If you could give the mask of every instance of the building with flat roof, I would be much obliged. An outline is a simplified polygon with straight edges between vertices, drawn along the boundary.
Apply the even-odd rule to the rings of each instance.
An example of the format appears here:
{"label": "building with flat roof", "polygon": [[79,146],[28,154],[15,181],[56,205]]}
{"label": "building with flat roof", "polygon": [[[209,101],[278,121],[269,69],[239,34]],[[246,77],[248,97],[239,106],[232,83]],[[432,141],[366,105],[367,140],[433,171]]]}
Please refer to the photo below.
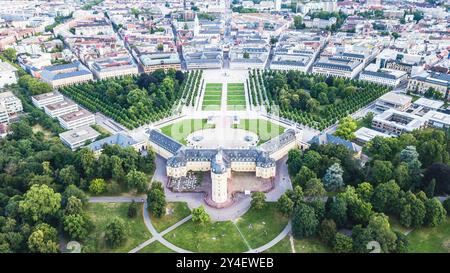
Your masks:
{"label": "building with flat roof", "polygon": [[23,108],[21,100],[15,96],[12,92],[8,91],[6,92],[1,92],[0,95],[0,105],[3,105],[9,115],[23,111]]}
{"label": "building with flat roof", "polygon": [[380,69],[376,71],[374,71],[366,69],[366,70],[362,71],[359,77],[360,80],[371,82],[378,84],[387,86],[394,87],[398,86],[402,81],[406,80],[407,76],[407,73],[403,71],[396,70],[390,69]]}
{"label": "building with flat roof", "polygon": [[95,115],[88,111],[84,109],[80,109],[80,110],[59,116],[58,119],[61,125],[64,129],[72,129],[87,125],[91,125],[95,124]]}
{"label": "building with flat roof", "polygon": [[93,73],[97,79],[102,79],[111,78],[134,75],[138,73],[138,67],[134,62],[131,57],[118,57],[114,58],[109,58],[97,59],[91,64],[91,68]]}
{"label": "building with flat roof", "polygon": [[0,104],[0,124],[9,123],[9,116],[7,112],[6,107]]}
{"label": "building with flat roof", "polygon": [[103,150],[105,145],[118,145],[123,148],[128,147],[133,147],[135,150],[140,151],[144,150],[146,147],[146,145],[144,141],[138,141],[128,135],[121,133],[120,133],[101,139],[90,144],[86,147],[91,150],[97,155],[101,154]]}
{"label": "building with flat roof", "polygon": [[49,83],[53,88],[56,88],[70,85],[89,81],[93,80],[93,76],[89,69],[88,69],[78,61],[73,63],[67,64],[50,66],[44,67],[40,74],[40,78],[45,82]]}
{"label": "building with flat roof", "polygon": [[44,106],[55,103],[60,102],[62,102],[64,99],[63,95],[58,92],[54,91],[52,92],[50,92],[32,96],[31,99],[32,99],[32,103],[37,107],[42,109]]}
{"label": "building with flat roof", "polygon": [[397,93],[391,92],[389,92],[383,95],[384,96],[379,97],[375,103],[376,108],[383,110],[393,109],[401,111],[407,110],[406,109],[411,106],[412,98],[412,97],[405,95]]}
{"label": "building with flat roof", "polygon": [[53,118],[56,118],[62,115],[63,115],[77,111],[78,111],[78,105],[75,103],[66,99],[63,100],[63,101],[50,104],[44,106],[44,110],[46,114]]}
{"label": "building with flat roof", "polygon": [[422,107],[426,110],[436,110],[440,108],[444,105],[444,102],[441,101],[424,98],[420,98],[413,102],[414,107],[415,106]]}
{"label": "building with flat roof", "polygon": [[343,56],[336,56],[332,57],[322,57],[317,61],[313,65],[312,69],[312,73],[321,75],[328,76],[342,77],[352,79],[356,77],[361,71],[363,67],[363,63],[359,61],[346,58],[341,57]]}
{"label": "building with flat roof", "polygon": [[450,115],[441,112],[433,111],[429,111],[422,117],[427,120],[428,124],[428,126],[437,128],[448,129],[450,128]]}
{"label": "building with flat roof", "polygon": [[411,132],[414,130],[424,128],[427,126],[427,119],[410,113],[404,112],[399,111],[394,109],[389,109],[373,118],[372,125],[375,128],[385,133],[399,135],[405,132]]}
{"label": "building with flat roof", "polygon": [[71,149],[75,150],[85,145],[86,143],[87,142],[95,140],[100,134],[89,126],[89,125],[85,126],[82,126],[60,134],[59,136],[62,142]]}
{"label": "building with flat roof", "polygon": [[374,138],[378,136],[381,137],[391,137],[391,136],[385,133],[368,128],[364,127],[362,127],[355,132],[355,143],[356,143],[360,145],[364,145],[368,142]]}
{"label": "building with flat roof", "polygon": [[17,83],[17,69],[13,66],[10,64],[6,62],[0,61],[0,88],[2,88],[6,85],[14,84]]}
{"label": "building with flat roof", "polygon": [[181,70],[181,61],[178,54],[174,52],[175,53],[160,53],[140,55],[139,59],[142,70],[146,73],[150,73],[158,69],[162,69],[166,71],[170,69]]}

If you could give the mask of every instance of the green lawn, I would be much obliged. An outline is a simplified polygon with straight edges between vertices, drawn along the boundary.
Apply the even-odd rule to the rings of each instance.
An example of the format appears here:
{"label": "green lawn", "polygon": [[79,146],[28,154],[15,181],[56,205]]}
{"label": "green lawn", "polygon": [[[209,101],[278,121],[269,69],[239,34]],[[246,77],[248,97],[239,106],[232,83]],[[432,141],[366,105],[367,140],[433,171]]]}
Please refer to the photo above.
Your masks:
{"label": "green lawn", "polygon": [[[97,252],[101,253],[108,252],[126,253],[141,243],[151,238],[151,235],[147,229],[143,220],[142,213],[142,204],[139,205],[139,210],[137,216],[134,218],[129,218],[127,214],[129,203],[90,203],[87,208],[87,212],[93,222],[94,228],[82,245],[86,247],[85,250],[89,252]],[[127,228],[127,240],[119,247],[112,249],[107,245],[104,236],[105,229],[110,220],[117,216],[125,221]]]}
{"label": "green lawn", "polygon": [[420,228],[415,230],[408,234],[409,246],[409,251],[417,253],[450,253],[450,217],[447,217],[446,221],[438,227],[432,228]]}
{"label": "green lawn", "polygon": [[227,109],[230,110],[245,110],[246,108],[246,101],[245,97],[244,84],[242,83],[229,83],[231,84],[227,84]]}
{"label": "green lawn", "polygon": [[290,242],[289,235],[287,235],[287,236],[275,245],[269,249],[263,252],[268,253],[292,253],[291,243]]}
{"label": "green lawn", "polygon": [[138,253],[173,253],[175,252],[168,248],[158,241],[156,241],[152,243],[141,249]]}
{"label": "green lawn", "polygon": [[193,132],[204,129],[214,128],[214,124],[207,124],[207,119],[186,119],[166,126],[161,128],[160,128],[162,133],[178,141],[183,144],[186,144],[186,137]]}
{"label": "green lawn", "polygon": [[237,125],[233,125],[233,128],[237,128],[247,130],[255,133],[259,136],[260,140],[259,141],[259,145],[279,135],[284,132],[285,128],[279,125],[277,125],[269,121],[264,120],[260,119],[244,119],[239,121],[241,122]]}
{"label": "green lawn", "polygon": [[236,223],[239,229],[251,247],[256,248],[261,246],[273,240],[286,226],[288,222],[288,218],[279,213],[274,202],[265,203],[265,208],[259,210],[252,208],[236,221]]}
{"label": "green lawn", "polygon": [[222,84],[220,83],[207,83],[205,87],[205,94],[203,98],[202,109],[203,110],[212,110],[210,111],[220,110],[221,101],[222,93]]}
{"label": "green lawn", "polygon": [[330,253],[333,251],[329,247],[315,238],[306,238],[308,239],[296,240],[294,242],[296,253]]}
{"label": "green lawn", "polygon": [[158,232],[162,232],[163,231],[171,226],[189,215],[190,215],[191,211],[190,210],[185,202],[174,202],[170,203],[167,203],[167,209],[171,211],[171,214],[167,214],[163,216],[160,218],[158,218],[154,216],[150,213],[151,220],[153,225]]}
{"label": "green lawn", "polygon": [[207,253],[224,252],[229,253],[244,252],[248,250],[248,248],[234,225],[231,221],[225,221],[210,223],[203,226],[196,224],[191,220],[164,236],[165,239],[182,248],[195,252],[209,252]]}

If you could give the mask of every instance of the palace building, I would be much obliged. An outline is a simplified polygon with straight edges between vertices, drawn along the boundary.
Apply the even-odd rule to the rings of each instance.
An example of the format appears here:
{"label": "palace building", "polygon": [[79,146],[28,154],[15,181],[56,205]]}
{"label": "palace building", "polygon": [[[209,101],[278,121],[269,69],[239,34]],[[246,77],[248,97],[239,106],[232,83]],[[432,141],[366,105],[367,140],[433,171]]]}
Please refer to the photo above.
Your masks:
{"label": "palace building", "polygon": [[224,148],[214,149],[206,149],[188,148],[175,140],[163,134],[156,129],[148,130],[149,138],[149,143],[158,154],[167,159],[166,171],[168,177],[176,178],[185,177],[189,171],[201,171],[206,172],[210,170],[212,186],[212,201],[218,204],[226,202],[228,198],[228,185],[227,181],[231,178],[231,172],[255,172],[256,177],[267,179],[274,178],[276,174],[276,161],[287,155],[288,151],[296,147],[304,148],[308,144],[301,142],[301,133],[299,130],[289,129],[277,137],[259,146],[245,149],[228,149]]}

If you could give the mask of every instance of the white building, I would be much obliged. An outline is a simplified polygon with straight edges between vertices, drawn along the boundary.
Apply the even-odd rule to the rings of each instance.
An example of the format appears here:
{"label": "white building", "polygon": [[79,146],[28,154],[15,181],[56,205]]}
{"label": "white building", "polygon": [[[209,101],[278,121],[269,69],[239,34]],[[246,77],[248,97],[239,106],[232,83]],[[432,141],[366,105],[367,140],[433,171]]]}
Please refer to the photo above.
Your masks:
{"label": "white building", "polygon": [[364,145],[375,137],[377,136],[382,137],[392,137],[389,135],[369,128],[363,127],[359,129],[354,133],[355,135],[355,143],[359,144],[360,145]]}
{"label": "white building", "polygon": [[0,123],[9,123],[9,116],[6,109],[3,105],[0,104]]}
{"label": "white building", "polygon": [[313,74],[317,74],[327,76],[343,77],[346,78],[353,79],[360,73],[363,68],[363,63],[359,61],[349,59],[336,56],[334,57],[322,57],[313,65],[312,72]]}
{"label": "white building", "polygon": [[32,101],[33,104],[37,107],[42,109],[43,107],[47,105],[56,103],[61,102],[64,100],[64,97],[59,93],[55,91],[54,92],[50,92],[33,96],[31,97]]}
{"label": "white building", "polygon": [[430,111],[424,115],[423,118],[427,119],[428,125],[429,126],[438,128],[449,129],[450,127],[450,115],[443,113],[435,111]]}
{"label": "white building", "polygon": [[407,109],[407,108],[411,106],[412,98],[412,97],[405,95],[397,93],[389,92],[378,98],[376,102],[375,103],[376,108],[377,108],[384,111],[385,110],[394,109],[399,111],[403,111]]}
{"label": "white building", "polygon": [[15,67],[10,64],[9,63],[0,61],[0,88],[2,88],[6,85],[14,84],[17,83],[17,73],[16,75],[17,70]]}
{"label": "white building", "polygon": [[84,109],[80,109],[80,110],[63,115],[59,116],[58,119],[61,125],[64,129],[72,129],[87,125],[91,125],[95,124],[95,115],[88,111]]}
{"label": "white building", "polygon": [[90,141],[94,141],[100,134],[89,126],[84,126],[65,132],[61,133],[59,136],[62,142],[71,149],[74,150],[81,147],[85,145],[86,142]]}
{"label": "white building", "polygon": [[44,106],[44,110],[46,114],[53,118],[56,118],[62,115],[68,114],[73,112],[78,111],[78,106],[77,104],[73,102],[68,100],[64,100],[64,101],[51,104]]}
{"label": "white building", "polygon": [[389,109],[373,118],[372,125],[373,127],[386,133],[391,134],[399,135],[405,132],[411,132],[414,130],[424,128],[427,126],[427,119],[410,113],[405,112],[401,112],[397,110],[393,109]]}
{"label": "white building", "polygon": [[360,75],[358,79],[378,84],[387,86],[394,87],[398,86],[402,81],[406,80],[407,76],[407,72],[397,70],[389,69],[384,69],[374,70],[370,68],[377,65],[371,63]]}
{"label": "white building", "polygon": [[0,93],[0,105],[4,106],[6,110],[9,115],[23,111],[23,108],[21,100],[15,96],[12,92],[8,91]]}

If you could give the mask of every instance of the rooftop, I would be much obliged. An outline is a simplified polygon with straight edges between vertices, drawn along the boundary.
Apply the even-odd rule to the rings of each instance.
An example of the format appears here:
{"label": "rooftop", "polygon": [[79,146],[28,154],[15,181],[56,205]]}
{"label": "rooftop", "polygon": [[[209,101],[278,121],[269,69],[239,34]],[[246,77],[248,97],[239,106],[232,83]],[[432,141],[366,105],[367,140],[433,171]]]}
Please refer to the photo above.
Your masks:
{"label": "rooftop", "polygon": [[84,126],[65,132],[61,133],[59,136],[63,139],[68,143],[70,144],[74,144],[82,142],[84,142],[87,140],[95,138],[99,136],[100,134],[89,126]]}
{"label": "rooftop", "polygon": [[63,115],[59,117],[61,119],[65,121],[65,122],[69,122],[84,118],[88,116],[94,115],[92,113],[87,110],[83,109],[80,109],[80,110]]}
{"label": "rooftop", "polygon": [[127,147],[138,143],[139,142],[129,136],[122,133],[119,133],[108,137],[94,142],[88,145],[87,147],[93,151],[98,151],[103,149],[104,145],[118,145],[121,147]]}

